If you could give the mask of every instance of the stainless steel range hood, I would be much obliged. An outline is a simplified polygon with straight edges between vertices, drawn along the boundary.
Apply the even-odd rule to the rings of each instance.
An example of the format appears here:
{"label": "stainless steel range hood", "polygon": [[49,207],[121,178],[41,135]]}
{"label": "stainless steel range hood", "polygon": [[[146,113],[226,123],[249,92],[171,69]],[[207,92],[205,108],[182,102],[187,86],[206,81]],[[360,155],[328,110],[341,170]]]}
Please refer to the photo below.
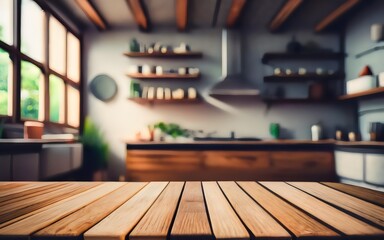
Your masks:
{"label": "stainless steel range hood", "polygon": [[256,96],[260,94],[260,91],[254,85],[250,83],[245,80],[241,73],[241,66],[242,68],[241,59],[241,35],[233,30],[228,30],[224,29],[222,32],[222,81],[214,85],[210,92],[210,95],[235,96]]}

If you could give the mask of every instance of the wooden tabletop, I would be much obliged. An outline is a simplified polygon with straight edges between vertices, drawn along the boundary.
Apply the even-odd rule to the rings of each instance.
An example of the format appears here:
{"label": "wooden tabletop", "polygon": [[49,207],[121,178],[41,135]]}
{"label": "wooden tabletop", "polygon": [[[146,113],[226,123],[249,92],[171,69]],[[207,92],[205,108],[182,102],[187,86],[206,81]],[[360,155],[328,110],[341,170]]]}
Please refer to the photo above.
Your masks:
{"label": "wooden tabletop", "polygon": [[376,239],[384,239],[384,193],[353,186],[335,183],[297,182],[132,182],[125,183],[117,182],[0,182],[0,239],[84,239],[88,240],[161,239],[255,239],[293,239],[297,238],[324,239],[330,238],[345,239],[349,238]]}

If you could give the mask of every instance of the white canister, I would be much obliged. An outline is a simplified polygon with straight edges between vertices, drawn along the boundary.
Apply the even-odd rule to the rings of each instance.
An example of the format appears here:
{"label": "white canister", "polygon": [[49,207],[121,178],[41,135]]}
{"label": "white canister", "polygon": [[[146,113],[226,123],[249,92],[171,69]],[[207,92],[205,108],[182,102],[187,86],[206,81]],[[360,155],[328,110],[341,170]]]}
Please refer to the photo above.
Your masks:
{"label": "white canister", "polygon": [[374,24],[372,25],[371,26],[371,40],[377,42],[384,39],[384,35],[383,37],[384,31],[384,24]]}
{"label": "white canister", "polygon": [[312,125],[311,129],[312,137],[312,141],[317,141],[321,139],[322,130],[320,125],[318,124],[314,124],[316,125]]}

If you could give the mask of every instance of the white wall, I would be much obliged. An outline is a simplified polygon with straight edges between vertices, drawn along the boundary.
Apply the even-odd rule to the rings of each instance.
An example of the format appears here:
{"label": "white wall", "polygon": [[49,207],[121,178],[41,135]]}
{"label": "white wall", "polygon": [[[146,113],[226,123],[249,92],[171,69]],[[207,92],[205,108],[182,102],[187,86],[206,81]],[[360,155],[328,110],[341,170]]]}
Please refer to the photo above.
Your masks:
{"label": "white wall", "polygon": [[[280,122],[283,137],[298,139],[310,139],[310,125],[321,121],[328,136],[332,137],[336,127],[344,127],[348,129],[354,128],[353,109],[349,107],[340,107],[324,104],[284,104],[274,105],[269,108],[257,98],[217,100],[208,96],[208,92],[211,86],[220,80],[221,72],[221,31],[212,29],[190,31],[188,34],[165,30],[144,34],[136,31],[120,30],[100,33],[92,32],[85,34],[85,77],[87,84],[98,74],[107,74],[114,78],[118,86],[117,96],[111,101],[107,103],[101,102],[89,93],[88,87],[85,88],[86,113],[91,117],[105,134],[106,139],[109,143],[111,152],[110,171],[112,178],[116,178],[120,174],[124,174],[125,149],[124,140],[149,124],[159,121],[172,122],[177,123],[186,128],[210,131],[216,131],[223,136],[229,136],[229,131],[235,131],[237,136],[251,136],[265,138],[269,138],[268,125],[272,122]],[[205,100],[202,104],[180,105],[175,104],[147,106],[138,104],[127,100],[130,79],[125,74],[130,64],[146,64],[144,63],[169,67],[190,66],[199,67],[203,77],[198,81],[190,80],[183,82],[173,81],[149,82],[155,86],[174,86],[187,87],[191,85],[197,87]],[[286,43],[291,39],[291,34],[273,36],[267,33],[251,33],[244,33],[243,50],[244,73],[247,79],[262,87],[262,79],[264,67],[261,63],[261,56],[266,51],[284,51]],[[168,44],[175,45],[186,41],[195,51],[201,51],[205,54],[202,59],[180,60],[143,59],[127,58],[122,53],[128,50],[129,40],[134,37],[147,44],[157,41]],[[338,48],[338,36],[325,37],[330,48]],[[298,36],[299,41],[315,38],[319,42],[325,38],[303,33]]]}

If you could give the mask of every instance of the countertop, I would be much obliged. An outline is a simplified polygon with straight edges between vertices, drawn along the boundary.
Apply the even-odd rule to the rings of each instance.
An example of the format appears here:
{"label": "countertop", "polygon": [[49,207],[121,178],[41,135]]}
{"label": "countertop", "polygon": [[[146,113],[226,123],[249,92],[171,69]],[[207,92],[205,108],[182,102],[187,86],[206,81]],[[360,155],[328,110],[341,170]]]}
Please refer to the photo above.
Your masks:
{"label": "countertop", "polygon": [[4,207],[0,207],[0,239],[60,239],[67,238],[91,240],[108,239],[153,239],[195,239],[238,239],[245,240],[259,238],[294,239],[298,238],[341,239],[361,238],[366,239],[384,239],[384,193],[354,186],[336,183],[302,182],[253,182],[249,181],[239,182],[230,181],[210,182],[75,182],[0,182],[0,195]]}
{"label": "countertop", "polygon": [[270,150],[276,149],[283,150],[328,150],[352,148],[361,149],[361,148],[368,149],[375,149],[384,150],[384,142],[360,141],[353,142],[339,141],[329,139],[327,140],[314,141],[308,140],[273,140],[251,141],[194,141],[182,143],[174,142],[159,142],[137,141],[125,141],[127,149],[134,150],[142,150],[146,149],[159,150],[164,150],[168,149],[173,150],[257,150],[261,149]]}
{"label": "countertop", "polygon": [[77,141],[76,140],[54,139],[25,139],[22,138],[18,139],[0,139],[0,154],[3,153],[7,154],[12,153],[30,153],[37,152],[41,150],[43,144],[59,144],[74,143]]}

